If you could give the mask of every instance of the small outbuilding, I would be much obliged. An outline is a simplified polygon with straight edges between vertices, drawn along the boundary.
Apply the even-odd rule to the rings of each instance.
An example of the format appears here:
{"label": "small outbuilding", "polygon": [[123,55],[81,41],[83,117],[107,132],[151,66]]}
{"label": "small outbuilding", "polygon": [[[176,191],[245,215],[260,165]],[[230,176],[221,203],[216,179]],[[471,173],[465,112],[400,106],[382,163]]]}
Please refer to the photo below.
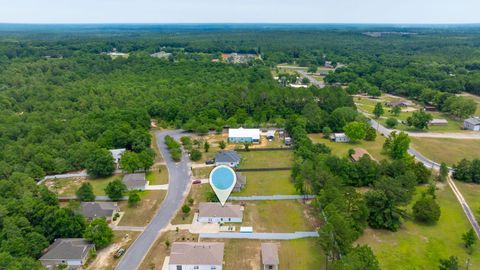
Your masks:
{"label": "small outbuilding", "polygon": [[330,135],[330,137],[331,141],[336,142],[349,142],[350,140],[350,138],[344,133],[334,133]]}
{"label": "small outbuilding", "polygon": [[266,133],[266,138],[269,140],[274,140],[276,131],[274,130],[268,130]]}
{"label": "small outbuilding", "polygon": [[260,129],[250,128],[240,128],[234,129],[230,128],[228,131],[228,141],[231,143],[259,143],[260,141]]}
{"label": "small outbuilding", "polygon": [[215,166],[226,165],[224,166],[234,167],[238,167],[240,163],[241,157],[236,151],[228,150],[222,150],[215,155]]}
{"label": "small outbuilding", "polygon": [[95,246],[92,242],[82,238],[61,238],[55,240],[53,244],[47,249],[47,251],[39,260],[44,267],[48,269],[56,269],[60,266],[65,266],[69,269],[76,269],[84,265],[88,259],[90,251],[95,250]]}
{"label": "small outbuilding", "polygon": [[223,206],[219,203],[200,203],[199,206],[197,221],[203,223],[223,223],[230,222],[241,223],[243,219],[243,214],[244,210],[243,206],[229,203],[227,203]]}
{"label": "small outbuilding", "polygon": [[261,246],[261,256],[262,260],[263,270],[278,270],[279,266],[278,245],[274,243],[262,243]]}
{"label": "small outbuilding", "polygon": [[480,117],[473,117],[464,120],[464,128],[468,130],[476,131],[480,131]]}
{"label": "small outbuilding", "polygon": [[441,126],[449,124],[447,123],[449,122],[445,119],[432,119],[429,123],[429,125],[436,126]]}
{"label": "small outbuilding", "polygon": [[123,183],[126,185],[128,190],[145,190],[148,185],[148,181],[146,181],[145,174],[146,173],[135,173],[131,174],[126,174],[123,178]]}
{"label": "small outbuilding", "polygon": [[110,222],[115,214],[118,212],[118,206],[116,202],[81,202],[80,206],[80,210],[81,214],[87,218],[88,220],[92,220],[96,218],[105,217],[108,222]]}

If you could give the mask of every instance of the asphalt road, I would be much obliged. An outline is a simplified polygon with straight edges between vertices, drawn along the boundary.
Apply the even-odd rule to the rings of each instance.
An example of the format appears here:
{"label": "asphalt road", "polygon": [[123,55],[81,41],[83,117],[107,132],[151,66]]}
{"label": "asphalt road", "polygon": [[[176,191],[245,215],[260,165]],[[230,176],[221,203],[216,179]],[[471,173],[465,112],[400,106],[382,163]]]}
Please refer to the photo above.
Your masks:
{"label": "asphalt road", "polygon": [[324,88],[325,87],[325,83],[321,81],[319,81],[312,76],[307,73],[306,71],[302,70],[298,69],[300,70],[295,70],[303,77],[305,77],[309,79],[312,84],[320,88]]}
{"label": "asphalt road", "polygon": [[185,194],[191,178],[190,163],[187,156],[183,154],[182,161],[176,163],[172,160],[164,142],[165,135],[169,135],[178,139],[181,135],[181,130],[173,131],[160,131],[156,133],[158,147],[166,163],[169,175],[169,185],[167,195],[161,205],[160,208],[142,233],[128,249],[116,268],[118,270],[132,270],[137,269],[153,244],[159,234],[169,223],[176,213],[177,209],[179,209],[184,199]]}

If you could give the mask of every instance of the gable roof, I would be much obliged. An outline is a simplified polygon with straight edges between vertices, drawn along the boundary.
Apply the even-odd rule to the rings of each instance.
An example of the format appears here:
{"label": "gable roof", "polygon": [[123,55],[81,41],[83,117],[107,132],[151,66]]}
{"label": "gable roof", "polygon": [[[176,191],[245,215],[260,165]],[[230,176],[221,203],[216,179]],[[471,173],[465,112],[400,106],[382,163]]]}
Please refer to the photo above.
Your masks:
{"label": "gable roof", "polygon": [[242,218],[243,216],[243,207],[239,205],[235,205],[230,203],[226,203],[223,207],[220,203],[200,203],[199,206],[199,210],[198,217],[215,217],[238,218]]}
{"label": "gable roof", "polygon": [[256,129],[244,128],[240,127],[242,128],[234,129],[230,128],[228,131],[228,137],[230,138],[245,137],[249,138],[250,137],[253,139],[259,140],[260,138],[260,129]]}
{"label": "gable roof", "polygon": [[224,243],[210,242],[175,242],[172,244],[169,263],[171,265],[223,265]]}
{"label": "gable roof", "polygon": [[82,238],[61,238],[55,240],[53,244],[49,247],[47,252],[39,260],[79,260],[83,259],[94,246],[92,242]]}
{"label": "gable roof", "polygon": [[351,157],[354,161],[358,161],[359,159],[365,155],[367,155],[371,158],[369,159],[375,160],[369,153],[368,151],[362,148],[354,148],[354,154],[351,155]]}
{"label": "gable roof", "polygon": [[113,213],[117,208],[117,203],[115,202],[81,202],[80,208],[81,210],[82,215],[90,219],[101,217],[110,217],[114,214]]}
{"label": "gable roof", "polygon": [[109,150],[112,155],[112,157],[113,157],[115,161],[120,159],[123,154],[126,150],[125,148],[120,148],[122,149],[113,149]]}
{"label": "gable roof", "polygon": [[267,265],[279,265],[278,248],[277,244],[271,243],[261,243],[262,264]]}
{"label": "gable roof", "polygon": [[134,173],[132,174],[126,174],[123,178],[123,182],[127,187],[128,189],[142,187],[146,186],[145,173]]}
{"label": "gable roof", "polygon": [[480,117],[474,117],[466,119],[464,121],[472,125],[480,125]]}
{"label": "gable roof", "polygon": [[215,162],[225,162],[229,163],[231,162],[236,163],[240,162],[241,157],[240,156],[237,152],[230,150],[224,150],[220,152],[218,152],[215,156]]}

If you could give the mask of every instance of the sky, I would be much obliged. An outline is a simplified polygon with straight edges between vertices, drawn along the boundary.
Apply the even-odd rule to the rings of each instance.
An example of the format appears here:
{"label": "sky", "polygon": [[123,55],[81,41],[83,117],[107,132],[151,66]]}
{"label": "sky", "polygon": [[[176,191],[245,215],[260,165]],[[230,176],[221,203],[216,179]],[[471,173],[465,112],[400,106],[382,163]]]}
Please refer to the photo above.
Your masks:
{"label": "sky", "polygon": [[425,24],[436,23],[444,24],[465,23],[480,23],[480,0],[475,0],[0,0],[0,22],[5,23],[394,23]]}

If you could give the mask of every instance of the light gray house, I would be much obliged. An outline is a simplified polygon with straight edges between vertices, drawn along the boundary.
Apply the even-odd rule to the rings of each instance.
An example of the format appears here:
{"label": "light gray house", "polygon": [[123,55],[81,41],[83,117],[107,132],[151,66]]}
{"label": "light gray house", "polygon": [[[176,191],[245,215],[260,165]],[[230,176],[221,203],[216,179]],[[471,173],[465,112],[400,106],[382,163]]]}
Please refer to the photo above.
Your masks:
{"label": "light gray house", "polygon": [[145,177],[145,173],[135,173],[131,174],[126,174],[123,178],[123,183],[126,185],[128,190],[145,190],[148,185],[148,181],[146,181]]}
{"label": "light gray house", "polygon": [[109,150],[114,160],[114,162],[116,166],[116,168],[119,168],[120,161],[121,157],[126,150],[125,148],[120,148],[122,149],[113,149]]}
{"label": "light gray house", "polygon": [[261,246],[261,256],[262,260],[263,270],[269,270],[273,269],[274,270],[278,270],[279,263],[278,250],[278,245],[274,243],[262,243]]}
{"label": "light gray house", "polygon": [[168,265],[168,270],[222,270],[224,251],[224,243],[216,242],[174,242],[171,247],[170,257]]}
{"label": "light gray house", "polygon": [[82,238],[62,238],[60,239],[56,239],[53,244],[49,247],[47,251],[39,260],[42,264],[42,265],[48,269],[55,269],[61,265],[65,265],[69,268],[66,269],[78,269],[86,263],[90,251],[96,249],[92,242]]}
{"label": "light gray house", "polygon": [[219,203],[200,203],[198,212],[197,221],[203,223],[225,223],[230,222],[241,223],[243,219],[243,210],[244,212],[243,206],[229,203],[227,203],[223,206]]}
{"label": "light gray house", "polygon": [[215,166],[218,166],[223,165],[231,167],[238,167],[241,159],[240,155],[236,152],[231,150],[222,150],[215,155]]}
{"label": "light gray house", "polygon": [[350,140],[350,138],[344,133],[334,133],[330,135],[330,137],[331,141],[336,142],[349,142]]}
{"label": "light gray house", "polygon": [[464,120],[464,128],[470,130],[476,131],[480,131],[480,117],[473,117]]}
{"label": "light gray house", "polygon": [[105,217],[108,222],[110,222],[115,214],[119,211],[118,206],[116,202],[81,202],[80,206],[80,210],[81,214],[87,218],[87,219],[92,220],[96,218]]}

